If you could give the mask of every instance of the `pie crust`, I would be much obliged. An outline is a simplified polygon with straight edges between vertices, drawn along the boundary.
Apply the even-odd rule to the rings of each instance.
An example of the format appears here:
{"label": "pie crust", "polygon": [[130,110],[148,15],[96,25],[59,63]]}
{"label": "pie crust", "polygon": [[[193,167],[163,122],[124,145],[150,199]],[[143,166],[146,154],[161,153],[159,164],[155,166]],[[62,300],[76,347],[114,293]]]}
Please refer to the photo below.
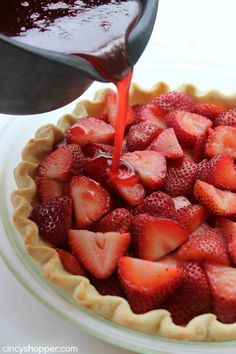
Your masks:
{"label": "pie crust", "polygon": [[[83,100],[77,104],[72,114],[66,114],[59,119],[57,126],[49,124],[38,129],[34,138],[29,141],[22,152],[22,160],[14,171],[17,188],[12,194],[12,202],[15,209],[13,216],[13,220],[18,230],[22,233],[28,254],[37,262],[41,264],[43,275],[52,282],[72,296],[78,303],[102,317],[115,323],[144,333],[173,339],[197,341],[222,341],[236,339],[236,323],[226,324],[219,322],[214,314],[206,314],[195,317],[185,326],[179,326],[174,324],[168,311],[159,309],[143,314],[134,314],[126,300],[116,296],[101,296],[85,277],[72,275],[64,270],[57,252],[48,244],[40,238],[36,224],[29,219],[32,208],[37,203],[35,178],[38,164],[42,158],[52,151],[53,144],[63,138],[66,131],[78,118],[85,116],[95,116],[103,112],[105,108],[104,98],[107,90],[101,90],[95,93],[94,101]],[[236,107],[236,95],[225,96],[215,90],[202,94],[193,85],[189,84],[180,87],[177,91],[186,93],[199,103],[208,103],[217,104],[227,109]],[[130,105],[144,104],[150,101],[155,97],[170,90],[166,83],[160,82],[149,90],[144,90],[134,83],[131,87],[130,94]]]}

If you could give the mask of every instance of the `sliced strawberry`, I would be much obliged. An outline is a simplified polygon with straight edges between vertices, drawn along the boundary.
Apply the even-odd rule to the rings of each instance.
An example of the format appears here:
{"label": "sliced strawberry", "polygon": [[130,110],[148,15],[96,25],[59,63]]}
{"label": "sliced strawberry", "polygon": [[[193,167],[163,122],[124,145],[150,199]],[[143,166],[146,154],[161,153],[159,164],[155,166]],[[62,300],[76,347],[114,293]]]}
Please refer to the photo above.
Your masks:
{"label": "sliced strawberry", "polygon": [[173,128],[162,130],[164,131],[159,134],[159,136],[155,138],[149,147],[149,149],[158,152],[162,153],[166,158],[172,159],[179,158],[183,157],[183,151],[178,141]]}
{"label": "sliced strawberry", "polygon": [[158,308],[162,302],[168,298],[175,291],[182,281],[182,271],[177,267],[168,263],[162,262],[152,262],[129,257],[121,257],[118,263],[118,272],[121,283],[126,295],[131,308],[136,313],[144,313]]}
{"label": "sliced strawberry", "polygon": [[60,182],[59,181],[43,177],[37,177],[36,180],[37,188],[37,192],[39,199],[40,202],[44,202],[50,199],[54,199],[53,198],[62,196],[64,193],[64,183]]}
{"label": "sliced strawberry", "polygon": [[161,132],[162,130],[163,129],[153,124],[137,124],[132,126],[131,126],[128,132],[127,139],[127,144],[126,144],[128,151],[132,152],[138,150],[144,150]]}
{"label": "sliced strawberry", "polygon": [[223,125],[236,127],[236,109],[234,108],[227,111],[222,112],[215,120],[214,125],[217,126],[221,126]]}
{"label": "sliced strawberry", "polygon": [[136,208],[135,213],[137,214],[141,214],[146,213],[153,216],[160,216],[168,218],[171,218],[174,214],[176,210],[175,207],[173,199],[167,194],[163,192],[153,192],[153,193],[146,197],[140,205]]}
{"label": "sliced strawberry", "polygon": [[[115,128],[116,127],[117,115],[117,94],[111,90],[106,94],[105,101],[106,108],[108,122]],[[128,110],[127,117],[126,126],[128,126],[134,123],[135,117],[132,107],[128,106]]]}
{"label": "sliced strawberry", "polygon": [[198,179],[211,184],[215,186],[223,189],[227,189],[232,191],[236,191],[236,170],[234,164],[234,160],[231,155],[223,154],[219,154],[212,158],[208,161],[206,160],[199,164],[198,171]]}
{"label": "sliced strawberry", "polygon": [[193,158],[194,162],[198,162],[202,161],[205,156],[205,150],[208,137],[208,132],[206,132],[204,133],[198,137],[194,146],[193,154]]}
{"label": "sliced strawberry", "polygon": [[236,193],[228,191],[223,191],[217,188],[212,185],[202,181],[197,180],[194,187],[194,194],[201,204],[207,208],[212,214],[220,216],[228,216],[236,214]]}
{"label": "sliced strawberry", "polygon": [[123,208],[117,208],[109,213],[103,218],[99,221],[96,227],[96,230],[100,232],[106,232],[111,231],[123,233],[128,232],[130,231],[132,223],[132,215],[127,209]]}
{"label": "sliced strawberry", "polygon": [[234,268],[220,265],[206,264],[205,269],[213,299],[215,313],[220,321],[224,323],[232,323],[236,321],[236,269]]}
{"label": "sliced strawberry", "polygon": [[215,230],[206,227],[197,229],[190,237],[188,241],[183,245],[181,247],[177,252],[177,256],[181,259],[185,261],[195,261],[200,263],[205,262],[210,262],[220,264],[229,265],[229,260],[227,250],[225,242],[222,236]]}
{"label": "sliced strawberry", "polygon": [[67,136],[67,141],[70,143],[74,143],[83,146],[89,143],[102,143],[109,144],[113,142],[115,129],[111,125],[99,119],[91,117],[85,118],[80,118],[76,123],[72,125],[68,131]]}
{"label": "sliced strawberry", "polygon": [[106,153],[102,154],[99,153],[93,157],[85,159],[84,168],[84,173],[90,177],[91,178],[102,184],[105,188],[109,188],[109,173],[111,169],[112,161],[112,157]]}
{"label": "sliced strawberry", "polygon": [[218,227],[219,227],[221,232],[225,238],[227,243],[228,249],[229,254],[234,264],[236,265],[236,222],[234,222],[228,219],[224,218],[218,218],[217,223]]}
{"label": "sliced strawberry", "polygon": [[83,147],[83,152],[86,157],[88,157],[92,158],[100,154],[106,153],[104,154],[111,156],[112,156],[113,152],[113,146],[106,144],[93,143],[89,143]]}
{"label": "sliced strawberry", "polygon": [[171,111],[166,117],[168,127],[172,127],[175,131],[177,137],[180,143],[184,145],[191,146],[195,144],[198,138],[206,132],[212,125],[211,121],[205,117],[197,114],[183,111]]}
{"label": "sliced strawberry", "polygon": [[91,179],[84,176],[76,176],[72,178],[70,185],[70,192],[73,200],[77,225],[80,228],[84,228],[96,222],[111,209],[111,199],[109,193],[97,182]]}
{"label": "sliced strawberry", "polygon": [[195,111],[193,112],[203,116],[204,116],[214,122],[216,120],[220,113],[221,113],[225,110],[223,108],[217,105],[213,104],[205,103],[201,103],[203,104],[197,104],[195,107]]}
{"label": "sliced strawberry", "polygon": [[76,257],[75,257],[69,252],[57,248],[56,250],[60,258],[62,264],[65,270],[74,275],[77,275],[86,276],[86,272],[84,268],[80,263]]}
{"label": "sliced strawberry", "polygon": [[45,240],[51,243],[55,246],[61,248],[65,248],[67,245],[68,232],[71,226],[72,214],[72,200],[70,196],[65,196],[52,199],[40,204],[33,209],[29,218],[36,223],[38,227],[39,231],[39,235]]}
{"label": "sliced strawberry", "polygon": [[186,206],[191,205],[191,203],[187,198],[183,196],[181,196],[173,198],[173,200],[176,210],[178,210],[178,209],[186,207]]}
{"label": "sliced strawberry", "polygon": [[117,265],[119,258],[125,254],[128,250],[131,238],[129,233],[122,233],[122,234],[115,232],[100,233],[96,233],[85,230],[70,230],[69,235],[69,244],[72,252],[92,275],[99,279],[105,279],[109,277],[114,271]]}
{"label": "sliced strawberry", "polygon": [[172,196],[173,197],[191,194],[193,186],[196,180],[197,172],[197,166],[198,165],[186,158],[184,158],[180,166],[176,167],[172,167],[168,169],[167,175],[165,183],[165,188],[168,194]]}
{"label": "sliced strawberry", "polygon": [[179,110],[191,112],[195,110],[195,104],[192,99],[188,96],[186,94],[174,91],[170,91],[172,92],[165,93],[157,97],[153,102],[159,108],[165,111],[166,113],[175,110]]}
{"label": "sliced strawberry", "polygon": [[140,176],[140,179],[144,186],[151,190],[155,190],[161,187],[164,183],[166,175],[166,162],[165,157],[161,154],[157,152],[153,151],[136,151],[131,153],[127,153],[122,156],[122,159],[129,162],[134,168]]}
{"label": "sliced strawberry", "polygon": [[146,260],[155,261],[174,250],[184,243],[187,239],[187,233],[183,227],[178,223],[170,219],[150,216],[146,214],[140,214],[135,216],[133,220],[133,233],[135,245],[135,251],[138,257]]}
{"label": "sliced strawberry", "polygon": [[42,159],[38,167],[38,174],[40,177],[44,177],[64,182],[69,181],[72,176],[81,173],[82,171],[84,161],[84,157],[80,146],[72,144],[70,144],[63,148],[59,148],[46,156],[44,159]]}
{"label": "sliced strawberry", "polygon": [[184,264],[181,268],[183,272],[183,281],[172,297],[162,306],[170,312],[174,323],[178,325],[185,325],[192,319],[196,316],[209,312],[210,312],[211,296],[209,288],[205,274],[203,270],[200,265],[194,262],[189,262]]}
{"label": "sliced strawberry", "polygon": [[235,160],[236,158],[236,127],[228,126],[219,126],[214,129],[210,129],[209,135],[206,146],[206,156],[210,158],[216,156],[214,155],[225,153],[231,155]]}
{"label": "sliced strawberry", "polygon": [[174,219],[186,229],[188,233],[191,233],[199,227],[205,220],[207,216],[207,212],[206,210],[203,206],[195,204],[193,204],[188,206],[181,208],[177,210],[174,216]]}
{"label": "sliced strawberry", "polygon": [[109,278],[105,279],[97,279],[94,277],[90,277],[90,281],[92,284],[100,294],[104,296],[108,295],[113,296],[117,296],[125,298],[125,295],[121,285],[116,270]]}
{"label": "sliced strawberry", "polygon": [[136,123],[147,124],[151,124],[163,129],[167,127],[165,121],[164,117],[166,113],[162,110],[158,108],[155,104],[151,103],[147,103],[149,104],[136,106],[133,108],[135,113],[135,121]]}

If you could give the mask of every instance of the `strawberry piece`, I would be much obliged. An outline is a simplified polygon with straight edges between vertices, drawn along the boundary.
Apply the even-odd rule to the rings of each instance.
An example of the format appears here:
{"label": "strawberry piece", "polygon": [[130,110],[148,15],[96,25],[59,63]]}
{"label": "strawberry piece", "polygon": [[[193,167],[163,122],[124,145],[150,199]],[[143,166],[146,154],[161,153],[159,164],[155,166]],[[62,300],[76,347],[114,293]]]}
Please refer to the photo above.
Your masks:
{"label": "strawberry piece", "polygon": [[128,151],[132,152],[138,150],[144,150],[153,140],[155,138],[161,133],[162,130],[163,129],[153,124],[137,124],[132,126],[131,126],[128,132],[127,139],[127,144],[126,144]]}
{"label": "strawberry piece", "polygon": [[170,159],[181,158],[183,157],[183,151],[178,141],[173,128],[163,130],[158,137],[155,138],[149,147],[149,149],[163,154],[165,157]]}
{"label": "strawberry piece", "polygon": [[113,146],[106,144],[92,143],[88,143],[90,144],[86,144],[83,148],[83,152],[86,157],[88,157],[92,158],[99,155],[100,154],[105,154],[109,156],[112,156],[113,154]]}
{"label": "strawberry piece", "polygon": [[126,295],[131,308],[136,313],[144,313],[158,308],[162,302],[168,298],[177,288],[181,282],[182,278],[182,271],[174,265],[163,262],[153,262],[127,257],[121,257],[118,263],[118,273],[121,283]]}
{"label": "strawberry piece", "polygon": [[68,131],[67,136],[67,141],[70,143],[74,143],[83,146],[89,143],[102,143],[109,144],[113,142],[115,129],[111,125],[99,119],[91,117],[85,118],[80,118],[76,123],[72,125]]}
{"label": "strawberry piece", "polygon": [[72,178],[70,185],[70,192],[73,200],[75,213],[76,223],[79,228],[83,228],[87,227],[96,222],[111,209],[111,199],[109,193],[97,182],[91,179],[84,176],[76,176]]}
{"label": "strawberry piece", "polygon": [[173,218],[186,229],[188,233],[191,233],[199,227],[205,220],[207,216],[207,212],[205,208],[200,205],[194,204],[178,209],[176,212]]}
{"label": "strawberry piece", "polygon": [[135,213],[137,214],[141,214],[146,213],[153,216],[160,216],[168,218],[171,218],[174,214],[176,210],[175,207],[173,199],[167,194],[162,192],[154,192],[144,199],[142,203],[136,208]]}
{"label": "strawberry piece", "polygon": [[168,194],[173,197],[174,197],[191,194],[193,186],[196,180],[197,172],[197,166],[198,165],[186,158],[184,158],[180,166],[168,168],[167,175],[165,183],[165,188]]}
{"label": "strawberry piece", "polygon": [[218,226],[221,232],[225,238],[227,245],[229,254],[234,264],[236,265],[236,222],[234,222],[225,218],[218,218],[217,223]]}
{"label": "strawberry piece", "polygon": [[236,214],[236,193],[228,191],[223,191],[217,188],[212,185],[202,181],[197,180],[194,187],[194,194],[201,204],[207,208],[212,214],[220,216],[228,216]]}
{"label": "strawberry piece", "polygon": [[194,317],[205,313],[210,312],[211,296],[209,288],[205,274],[203,270],[200,265],[194,262],[189,262],[184,264],[181,268],[183,272],[183,280],[179,287],[169,300],[165,303],[163,307],[168,310],[171,314],[174,323],[178,325],[184,325],[188,323]]}
{"label": "strawberry piece", "polygon": [[216,156],[214,155],[225,153],[231,155],[235,160],[236,158],[236,127],[228,126],[219,126],[214,129],[210,130],[206,146],[206,150],[205,152],[206,156],[210,158]]}
{"label": "strawberry piece", "polygon": [[165,93],[155,98],[153,102],[156,106],[165,111],[166,113],[174,110],[178,110],[191,112],[195,110],[195,104],[192,99],[188,96],[186,94],[174,91],[170,91],[172,92]]}
{"label": "strawberry piece", "polygon": [[212,122],[207,118],[194,113],[191,113],[183,111],[172,111],[166,116],[166,120],[168,127],[172,127],[175,131],[175,133],[180,143],[184,145],[191,146],[196,143],[198,138],[202,135],[212,126]]}
{"label": "strawberry piece", "polygon": [[127,209],[123,208],[117,208],[109,213],[103,218],[99,221],[96,227],[96,231],[103,232],[107,232],[111,231],[123,233],[128,232],[130,231],[132,223],[132,215]]}
{"label": "strawberry piece", "polygon": [[[115,128],[116,127],[117,113],[117,94],[111,90],[106,94],[105,101],[107,115],[107,119],[111,126]],[[132,107],[128,106],[127,118],[126,122],[126,126],[128,126],[134,123],[135,117]]]}
{"label": "strawberry piece", "polygon": [[74,275],[77,275],[86,276],[86,272],[84,268],[80,263],[76,257],[75,257],[69,252],[57,248],[56,250],[60,258],[62,264],[65,270]]}
{"label": "strawberry piece", "polygon": [[213,104],[205,103],[201,103],[203,104],[198,104],[195,106],[195,110],[194,113],[204,116],[214,122],[219,115],[219,114],[223,112],[224,110],[223,108],[217,105]]}
{"label": "strawberry piece", "polygon": [[131,153],[127,153],[122,156],[122,159],[129,162],[134,168],[140,176],[141,183],[149,189],[151,190],[155,190],[161,187],[164,183],[166,175],[166,162],[165,157],[161,154],[157,152],[153,151],[136,151]]}
{"label": "strawberry piece", "polygon": [[112,158],[110,155],[103,153],[98,153],[98,154],[91,158],[87,158],[85,161],[84,166],[84,171],[86,175],[100,183],[106,188],[110,187],[109,186],[109,173],[111,169],[112,162]]}
{"label": "strawberry piece", "polygon": [[92,284],[100,294],[104,296],[108,295],[113,296],[117,296],[125,298],[125,295],[121,285],[116,271],[108,278],[106,279],[97,279],[94,277],[90,277],[90,281]]}
{"label": "strawberry piece", "polygon": [[208,161],[206,160],[202,161],[199,165],[198,170],[198,179],[223,189],[227,189],[232,191],[236,191],[236,172],[234,164],[234,160],[231,155],[223,154],[219,154],[214,157]]}
{"label": "strawberry piece", "polygon": [[190,234],[189,240],[183,245],[181,247],[177,252],[177,256],[184,261],[195,261],[200,263],[208,261],[214,263],[228,265],[229,263],[229,259],[225,242],[222,236],[215,230],[208,227],[201,227],[195,231],[191,236]]}
{"label": "strawberry piece", "polygon": [[65,196],[52,199],[40,204],[33,209],[29,218],[36,223],[38,227],[39,231],[39,235],[45,240],[57,247],[61,248],[65,248],[67,245],[68,232],[71,226],[72,214],[72,200],[70,196]]}
{"label": "strawberry piece", "polygon": [[193,155],[193,160],[194,162],[198,162],[202,161],[205,156],[205,150],[208,137],[208,132],[206,132],[204,133],[198,137],[194,146]]}
{"label": "strawberry piece", "polygon": [[135,244],[135,250],[138,257],[139,258],[151,261],[155,261],[176,249],[181,245],[187,240],[187,233],[181,225],[175,221],[170,219],[150,216],[146,214],[140,214],[135,216],[133,220],[133,233]]}
{"label": "strawberry piece", "polygon": [[221,322],[226,323],[232,323],[236,321],[236,269],[234,268],[220,265],[206,264],[205,269],[213,299],[214,311],[217,317]]}
{"label": "strawberry piece", "polygon": [[109,277],[114,271],[117,265],[119,258],[125,254],[128,250],[131,238],[129,233],[122,233],[122,234],[115,232],[100,233],[96,233],[85,230],[69,230],[69,244],[72,252],[92,275],[99,279],[105,279]]}
{"label": "strawberry piece", "polygon": [[182,196],[180,196],[178,197],[172,198],[176,209],[177,210],[181,208],[183,208],[192,204],[190,202],[186,197]]}
{"label": "strawberry piece", "polygon": [[215,120],[215,126],[231,126],[236,127],[236,110],[235,108],[227,111],[222,112]]}
{"label": "strawberry piece", "polygon": [[59,148],[46,156],[44,159],[42,159],[38,167],[38,176],[53,179],[64,182],[69,181],[73,175],[81,174],[84,162],[84,157],[80,146],[72,144],[70,144],[63,148]]}
{"label": "strawberry piece", "polygon": [[64,193],[64,183],[62,183],[58,181],[43,177],[38,177],[36,178],[37,192],[39,200],[41,203],[53,198],[62,196]]}
{"label": "strawberry piece", "polygon": [[154,103],[149,103],[145,105],[140,105],[133,107],[135,114],[135,121],[136,123],[147,124],[151,124],[163,129],[167,128],[164,117],[165,116],[165,112],[157,107]]}

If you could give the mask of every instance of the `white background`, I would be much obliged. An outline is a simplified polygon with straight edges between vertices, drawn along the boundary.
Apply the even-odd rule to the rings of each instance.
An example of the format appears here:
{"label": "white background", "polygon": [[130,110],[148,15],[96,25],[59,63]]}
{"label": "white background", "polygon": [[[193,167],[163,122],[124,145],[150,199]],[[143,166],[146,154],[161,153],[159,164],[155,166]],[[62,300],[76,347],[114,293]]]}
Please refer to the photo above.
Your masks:
{"label": "white background", "polygon": [[[235,18],[236,12],[236,0],[160,0],[157,22],[152,37],[146,50],[135,69],[134,81],[147,87],[159,80],[160,71],[156,70],[159,64],[168,63],[174,64],[179,63],[187,64],[191,63],[203,65],[210,67],[215,65],[236,70],[236,22]],[[121,349],[114,347],[85,334],[55,315],[33,298],[16,280],[11,274],[0,259],[0,281],[1,287],[0,294],[0,353],[2,345],[20,345],[71,346],[75,345],[79,347],[79,353],[84,354],[94,353],[125,354],[132,353]],[[97,88],[101,88],[102,84],[94,84],[84,96],[90,98]],[[0,115],[0,129],[7,123],[9,117]],[[66,108],[68,113],[73,104]]]}

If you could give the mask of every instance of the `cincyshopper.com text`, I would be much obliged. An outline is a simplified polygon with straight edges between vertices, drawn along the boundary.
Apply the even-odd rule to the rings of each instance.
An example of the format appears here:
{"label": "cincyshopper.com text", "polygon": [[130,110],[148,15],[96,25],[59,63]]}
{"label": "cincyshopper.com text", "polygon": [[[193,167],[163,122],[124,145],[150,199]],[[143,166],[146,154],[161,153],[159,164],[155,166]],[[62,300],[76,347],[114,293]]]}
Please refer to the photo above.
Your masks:
{"label": "cincyshopper.com text", "polygon": [[2,346],[2,353],[13,353],[22,354],[26,353],[33,354],[41,354],[60,353],[79,353],[79,348],[76,346],[32,346],[28,344],[29,345],[23,346],[12,346],[8,345]]}

